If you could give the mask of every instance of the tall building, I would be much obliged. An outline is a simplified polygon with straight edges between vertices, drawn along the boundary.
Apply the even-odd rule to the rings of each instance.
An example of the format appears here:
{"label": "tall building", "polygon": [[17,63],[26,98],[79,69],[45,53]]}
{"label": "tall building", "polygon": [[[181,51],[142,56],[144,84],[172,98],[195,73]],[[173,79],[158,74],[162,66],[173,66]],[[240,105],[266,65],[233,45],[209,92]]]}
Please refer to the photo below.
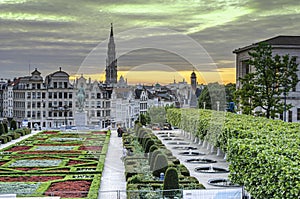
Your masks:
{"label": "tall building", "polygon": [[115,48],[114,38],[113,31],[113,26],[111,22],[111,29],[110,36],[108,44],[107,56],[106,63],[106,78],[105,82],[108,86],[109,85],[117,84],[117,62]]}
{"label": "tall building", "polygon": [[[248,61],[250,58],[249,52],[260,43],[263,42],[268,44],[272,46],[272,55],[274,56],[277,54],[281,56],[287,54],[291,55],[289,57],[296,56],[297,58],[298,70],[297,75],[298,73],[298,80],[300,76],[300,36],[277,36],[272,38],[240,48],[236,49],[232,52],[236,54],[236,83],[237,89],[241,88],[240,78],[242,78],[249,73],[254,72],[254,67],[249,65]],[[286,99],[287,104],[292,104],[293,107],[285,113],[280,114],[280,119],[284,119],[287,118],[286,121],[291,122],[300,122],[300,84],[298,83],[296,87],[291,91],[287,94]],[[284,100],[284,96],[281,96],[281,99]]]}

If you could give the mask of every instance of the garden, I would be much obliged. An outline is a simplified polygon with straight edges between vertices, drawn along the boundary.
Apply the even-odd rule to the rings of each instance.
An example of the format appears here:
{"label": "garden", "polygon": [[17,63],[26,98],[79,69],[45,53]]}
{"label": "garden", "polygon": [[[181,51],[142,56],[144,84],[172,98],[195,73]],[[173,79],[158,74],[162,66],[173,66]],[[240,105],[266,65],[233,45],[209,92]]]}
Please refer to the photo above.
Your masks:
{"label": "garden", "polygon": [[230,164],[230,181],[236,184],[243,185],[248,192],[256,199],[275,198],[281,199],[282,198],[290,199],[299,198],[300,186],[300,149],[299,151],[300,141],[300,123],[289,123],[278,120],[274,120],[258,117],[206,110],[196,109],[168,109],[167,114],[167,119],[169,123],[180,128],[189,133],[201,142],[206,142],[223,151],[226,155],[227,160]]}
{"label": "garden", "polygon": [[19,196],[58,196],[64,198],[97,198],[101,177],[110,136],[110,131],[73,132],[47,131],[43,131],[11,146],[5,148],[0,151],[0,194],[13,193]]}
{"label": "garden", "polygon": [[[176,196],[181,197],[180,189],[204,189],[204,186],[194,177],[190,176],[189,170],[173,155],[150,129],[142,128],[138,122],[135,126],[134,132],[124,133],[122,138],[123,140],[123,146],[128,150],[128,155],[124,159],[125,171],[125,175],[127,182],[127,198],[159,198],[163,196],[172,198]],[[174,190],[172,191],[165,191],[167,190]]]}

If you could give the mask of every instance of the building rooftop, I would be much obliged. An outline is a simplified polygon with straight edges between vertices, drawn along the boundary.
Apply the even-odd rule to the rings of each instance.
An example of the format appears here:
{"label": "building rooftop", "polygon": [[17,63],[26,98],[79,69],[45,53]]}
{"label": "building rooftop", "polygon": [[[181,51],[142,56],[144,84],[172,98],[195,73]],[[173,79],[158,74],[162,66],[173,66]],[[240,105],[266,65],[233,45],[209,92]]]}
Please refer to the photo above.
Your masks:
{"label": "building rooftop", "polygon": [[237,53],[242,52],[248,50],[252,48],[258,44],[263,42],[273,46],[300,46],[300,36],[286,36],[280,35],[266,40],[260,41],[244,47],[240,48],[234,50],[233,53]]}

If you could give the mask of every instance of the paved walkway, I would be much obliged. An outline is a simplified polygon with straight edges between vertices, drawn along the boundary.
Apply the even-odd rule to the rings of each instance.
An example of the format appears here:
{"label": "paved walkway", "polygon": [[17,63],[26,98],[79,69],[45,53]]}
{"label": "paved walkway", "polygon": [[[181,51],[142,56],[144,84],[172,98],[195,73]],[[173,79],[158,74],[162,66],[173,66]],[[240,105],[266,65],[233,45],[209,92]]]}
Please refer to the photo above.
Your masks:
{"label": "paved walkway", "polygon": [[118,137],[117,134],[116,130],[112,130],[110,141],[107,152],[105,162],[104,169],[102,173],[101,183],[99,191],[99,199],[104,199],[108,198],[113,199],[126,199],[126,189],[125,170],[124,165],[121,159],[122,155],[122,150],[123,146],[122,142],[122,138]]}
{"label": "paved walkway", "polygon": [[[203,146],[193,142],[193,140],[192,140],[183,134],[181,130],[173,130],[171,131],[153,131],[167,148],[172,151],[173,155],[177,157],[179,159],[181,163],[185,165],[190,172],[190,175],[196,177],[200,183],[204,185],[205,187],[210,189],[212,188],[216,188],[220,189],[220,187],[213,186],[207,183],[209,179],[222,178],[228,178],[228,173],[200,173],[195,171],[195,168],[198,167],[212,166],[222,168],[228,169],[229,165],[224,158],[224,156],[217,156],[216,152],[212,153],[210,148],[204,147]],[[181,142],[188,142],[191,144],[187,145],[172,145],[168,143],[173,142],[178,142],[176,141],[166,140],[165,141],[163,136],[158,134],[160,132],[169,132],[172,134],[176,135],[177,138],[181,138],[185,140],[183,141],[178,141]],[[206,155],[196,156],[185,156],[180,154],[180,152],[189,152],[189,150],[181,150],[175,149],[173,148],[177,146],[190,146],[195,147],[198,149],[196,150],[192,150],[192,152],[198,152],[203,153]],[[215,160],[218,162],[211,164],[197,164],[187,163],[186,160],[188,159],[192,159],[194,158],[202,158]]]}
{"label": "paved walkway", "polygon": [[16,143],[28,138],[29,137],[30,137],[40,132],[41,131],[32,131],[30,134],[23,136],[17,139],[16,139],[4,144],[0,144],[0,150]]}

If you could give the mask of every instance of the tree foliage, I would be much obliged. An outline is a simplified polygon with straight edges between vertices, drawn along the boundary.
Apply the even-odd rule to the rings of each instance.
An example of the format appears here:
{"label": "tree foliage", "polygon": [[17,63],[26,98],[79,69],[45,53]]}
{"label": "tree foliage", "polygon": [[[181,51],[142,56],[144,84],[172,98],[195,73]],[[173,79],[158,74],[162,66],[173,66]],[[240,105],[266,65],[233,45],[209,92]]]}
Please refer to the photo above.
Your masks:
{"label": "tree foliage", "polygon": [[205,109],[208,109],[217,110],[217,101],[219,104],[219,110],[225,110],[226,104],[225,89],[224,85],[219,84],[218,82],[213,82],[215,83],[210,83],[206,86],[204,88],[201,92],[201,93],[198,99],[198,107],[200,108],[204,108],[204,101],[205,103]]}
{"label": "tree foliage", "polygon": [[152,107],[148,110],[151,121],[151,123],[158,123],[162,125],[162,124],[166,122],[166,111],[164,107]]}
{"label": "tree foliage", "polygon": [[255,69],[240,79],[242,87],[235,93],[241,105],[242,112],[246,114],[253,114],[254,110],[259,107],[262,109],[255,112],[268,118],[273,117],[284,112],[284,107],[286,107],[286,111],[292,107],[291,104],[285,104],[283,98],[285,94],[295,88],[298,82],[297,71],[298,64],[296,62],[296,57],[291,57],[287,54],[282,56],[278,55],[272,56],[272,47],[265,43],[260,43],[253,50],[249,52],[250,58],[248,62],[249,66]]}

